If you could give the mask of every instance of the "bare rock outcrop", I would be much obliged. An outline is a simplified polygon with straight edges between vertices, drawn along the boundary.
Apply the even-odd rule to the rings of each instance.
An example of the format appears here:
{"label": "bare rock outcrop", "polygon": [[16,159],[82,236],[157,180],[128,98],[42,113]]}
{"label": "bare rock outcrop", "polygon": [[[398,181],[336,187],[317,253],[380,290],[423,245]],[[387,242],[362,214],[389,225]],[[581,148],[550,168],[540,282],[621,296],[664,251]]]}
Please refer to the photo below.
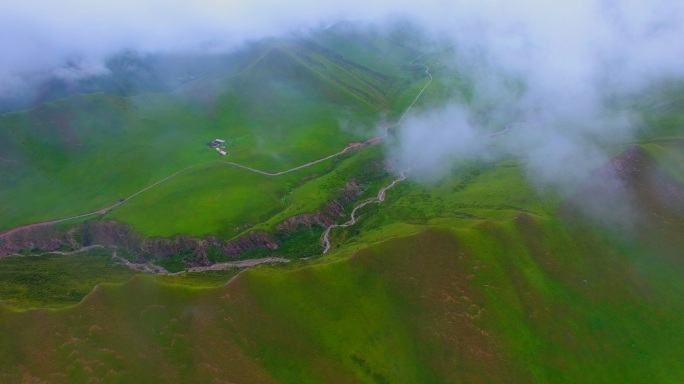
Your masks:
{"label": "bare rock outcrop", "polygon": [[242,253],[258,249],[277,250],[280,245],[280,241],[293,235],[299,230],[315,226],[324,228],[333,224],[337,218],[345,216],[345,206],[361,196],[363,185],[352,179],[342,188],[335,191],[335,197],[314,213],[305,213],[288,218],[277,226],[274,234],[264,231],[251,231],[229,241],[220,240],[213,236],[202,238],[180,235],[168,238],[160,237],[147,238],[142,234],[137,232],[129,225],[125,225],[112,220],[90,220],[75,225],[67,230],[59,230],[49,225],[29,226],[15,230],[8,234],[0,236],[0,257],[27,251],[34,253],[47,253],[57,251],[73,251],[89,246],[96,245],[116,247],[126,251],[140,262],[144,262],[157,258],[168,258],[182,254],[182,261],[189,267],[198,267],[212,265],[208,255],[222,255],[228,258],[238,258]]}
{"label": "bare rock outcrop", "polygon": [[210,248],[213,248],[229,258],[236,258],[241,254],[248,251],[258,249],[269,249],[274,250],[279,247],[279,242],[273,235],[265,231],[253,231],[229,241],[221,241],[211,235],[203,239],[181,235],[170,238],[150,238],[145,241],[142,248],[143,255],[149,255],[157,257],[166,258],[176,255],[181,254],[185,256],[183,260],[185,264],[191,267],[212,265],[211,261],[207,258],[207,254]]}
{"label": "bare rock outcrop", "polygon": [[357,182],[354,178],[346,183],[346,186],[335,191],[336,198],[328,201],[322,209],[317,210],[313,213],[306,213],[293,216],[285,220],[276,226],[276,232],[279,236],[288,237],[292,235],[303,227],[310,229],[315,226],[324,228],[334,224],[336,218],[345,216],[345,206],[361,196],[363,185]]}
{"label": "bare rock outcrop", "polygon": [[81,246],[70,234],[64,231],[57,230],[50,226],[37,226],[35,227],[28,227],[22,230],[14,232],[0,238],[0,257],[17,253],[21,251],[41,250],[52,251],[62,250],[63,251],[72,251],[80,248]]}

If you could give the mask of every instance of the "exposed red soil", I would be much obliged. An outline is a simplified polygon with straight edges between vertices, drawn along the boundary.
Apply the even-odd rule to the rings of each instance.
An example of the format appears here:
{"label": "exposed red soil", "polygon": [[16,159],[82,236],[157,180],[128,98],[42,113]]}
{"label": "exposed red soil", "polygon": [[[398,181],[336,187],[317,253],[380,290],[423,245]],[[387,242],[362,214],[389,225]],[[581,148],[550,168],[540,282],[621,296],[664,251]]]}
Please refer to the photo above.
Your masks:
{"label": "exposed red soil", "polygon": [[647,214],[662,214],[679,217],[684,216],[684,188],[670,175],[660,168],[655,160],[640,146],[635,145],[630,147],[592,175],[565,204],[560,212],[567,212],[589,200],[597,200],[605,204],[631,204],[637,209]]}
{"label": "exposed red soil", "polygon": [[124,225],[111,220],[97,221],[87,221],[77,224],[67,231],[55,230],[50,223],[37,223],[13,229],[0,235],[0,258],[23,251],[34,250],[42,253],[57,252],[73,252],[92,245],[119,247],[135,256],[139,262],[146,262],[150,256],[165,258],[184,253],[184,263],[189,267],[205,267],[213,264],[208,257],[208,252],[217,252],[229,258],[236,258],[244,252],[257,249],[279,249],[281,239],[286,239],[305,227],[317,226],[324,227],[334,223],[334,218],[344,216],[344,206],[360,196],[362,185],[355,180],[349,180],[346,185],[335,192],[337,197],[329,201],[324,208],[313,214],[304,214],[291,217],[278,225],[274,234],[264,231],[251,231],[230,241],[220,240],[213,236],[199,238],[181,235],[170,238],[146,238],[128,225]]}
{"label": "exposed red soil", "polygon": [[674,259],[684,262],[681,251],[684,241],[681,234],[684,229],[684,187],[670,174],[647,152],[640,146],[635,145],[626,150],[592,175],[582,187],[564,203],[559,212],[559,216],[570,222],[583,223],[588,217],[600,223],[626,232],[630,237],[646,243],[664,255],[670,255]]}

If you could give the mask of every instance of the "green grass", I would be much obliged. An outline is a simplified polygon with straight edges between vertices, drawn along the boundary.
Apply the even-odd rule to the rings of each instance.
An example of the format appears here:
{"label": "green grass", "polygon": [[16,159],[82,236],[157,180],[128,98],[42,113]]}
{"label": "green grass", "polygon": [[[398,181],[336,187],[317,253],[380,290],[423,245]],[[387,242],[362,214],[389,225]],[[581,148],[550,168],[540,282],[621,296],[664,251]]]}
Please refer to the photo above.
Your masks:
{"label": "green grass", "polygon": [[131,278],[136,273],[123,266],[114,264],[111,258],[111,250],[94,250],[87,253],[68,256],[55,255],[37,256],[11,257],[0,259],[0,299],[2,303],[15,307],[27,308],[36,307],[48,307],[53,308],[73,305],[79,302],[92,290],[95,285],[105,282],[118,283],[124,282]]}
{"label": "green grass", "polygon": [[[396,86],[395,81],[297,43],[276,43],[235,76],[214,78],[187,85],[175,94],[145,94],[133,97],[123,97],[100,94],[78,95],[40,106],[29,111],[0,115],[0,148],[8,161],[0,169],[0,181],[5,187],[0,192],[0,229],[7,229],[18,225],[72,216],[105,207],[189,166],[208,163],[220,157],[204,143],[219,137],[226,140],[227,159],[270,172],[285,170],[339,151],[349,143],[371,137],[380,112],[389,104],[384,90]],[[220,195],[223,185],[212,187],[207,179],[202,183]],[[160,211],[149,211],[148,216],[153,217]],[[243,188],[253,186],[249,180]]]}
{"label": "green grass", "polygon": [[[684,186],[684,162],[678,105],[668,105],[664,111],[644,112],[645,121],[656,126],[653,135],[643,134],[644,168],[637,172],[635,198],[648,217],[625,236],[564,212],[560,196],[538,193],[528,184],[522,164],[514,159],[456,163],[443,180],[425,184],[409,179],[388,192],[386,202],[366,206],[357,225],[332,231],[332,253],[318,257],[323,228],[302,229],[275,250],[253,250],[240,257],[284,256],[293,260],[283,265],[262,265],[238,275],[240,269],[173,276],[144,276],[112,263],[109,250],[79,255],[12,257],[0,260],[0,381],[172,383],[176,382],[303,383],[364,382],[370,383],[539,382],[559,383],[680,382],[684,374],[684,307],[681,256],[684,222],[677,207],[668,206],[666,197],[653,195],[648,181],[672,179]],[[2,163],[0,201],[1,227],[105,206],[187,166],[198,165],[132,199],[105,216],[131,225],[148,236],[215,235],[228,240],[253,229],[272,230],[285,218],[322,209],[351,178],[365,184],[359,201],[374,195],[394,178],[382,168],[383,148],[366,148],[286,176],[268,177],[216,162],[217,156],[203,144],[214,137],[225,138],[230,160],[274,172],[338,151],[349,142],[369,137],[381,110],[399,117],[427,80],[402,63],[412,52],[372,33],[344,44],[350,31],[339,26],[312,38],[319,46],[268,41],[260,43],[238,66],[242,72],[229,71],[186,85],[173,94],[123,98],[103,95],[77,96],[30,111],[0,117],[0,151],[20,163]],[[476,99],[467,78],[456,77],[450,52],[424,58],[445,63],[435,70],[436,80],[416,106],[418,111],[451,96],[486,112],[488,105]],[[181,254],[158,261],[168,270],[184,270]],[[207,257],[213,261],[226,261],[210,251]]]}
{"label": "green grass", "polygon": [[402,76],[406,65],[421,53],[400,45],[382,35],[379,31],[365,30],[361,31],[354,26],[350,31],[344,25],[340,24],[312,37],[315,42],[326,48],[342,55],[344,59],[351,61],[377,72],[392,76]]}
{"label": "green grass", "polygon": [[354,179],[365,185],[362,198],[376,194],[384,179],[378,181],[378,175],[383,174],[382,165],[383,153],[381,147],[367,147],[315,165],[304,170],[275,177],[262,175],[219,162],[214,162],[191,169],[137,196],[104,216],[130,224],[147,235],[168,237],[180,234],[195,236],[213,235],[223,239],[230,239],[249,230],[262,230],[273,231],[278,224],[290,217],[303,213],[313,212],[324,207],[328,201],[340,198],[335,191],[345,187],[349,180]]}
{"label": "green grass", "polygon": [[466,162],[455,164],[449,175],[437,183],[428,184],[415,182],[410,179],[387,192],[387,200],[381,205],[373,204],[366,207],[359,213],[363,216],[355,227],[334,229],[331,235],[333,247],[341,246],[351,251],[391,236],[386,229],[389,225],[404,228],[401,234],[414,233],[417,229],[446,224],[450,226],[468,228],[483,220],[511,221],[520,211],[544,217],[554,214],[560,202],[558,196],[538,194],[525,180],[521,163],[509,160],[494,163],[478,162]]}
{"label": "green grass", "polygon": [[[150,278],[137,278],[125,284],[101,286],[78,306],[54,312],[18,312],[1,309],[0,331],[7,336],[0,348],[0,372],[15,377],[28,372],[43,379],[62,372],[69,381],[110,376],[120,382],[197,382],[209,377],[244,382],[260,377],[284,383],[319,382],[531,382],[676,382],[682,371],[684,325],[679,314],[684,307],[680,282],[684,270],[654,253],[642,253],[637,246],[624,253],[614,241],[592,228],[569,227],[554,219],[523,217],[500,224],[486,221],[472,229],[434,230],[377,244],[339,262],[313,266],[260,267],[247,272],[223,288],[200,289],[160,283]],[[161,374],[144,368],[150,365],[164,368]]]}
{"label": "green grass", "polygon": [[684,146],[681,145],[682,140],[678,140],[673,143],[667,143],[664,145],[659,145],[654,143],[650,143],[643,145],[643,148],[656,158],[659,164],[678,180],[680,184],[684,185]]}
{"label": "green grass", "polygon": [[[0,259],[0,303],[13,308],[62,308],[76,305],[91,292],[96,285],[103,283],[123,283],[140,273],[123,266],[111,258],[112,250],[105,248],[99,249],[95,248],[83,253],[65,256],[56,254],[37,256],[14,256]],[[224,284],[243,269],[237,268],[220,271],[209,271],[198,273],[190,273],[174,276],[157,275],[149,277],[161,283],[197,287],[216,287]]]}
{"label": "green grass", "polygon": [[[666,222],[645,225],[629,239],[583,221],[562,221],[557,218],[558,197],[537,195],[526,183],[519,163],[511,161],[456,164],[447,180],[433,184],[402,183],[390,192],[384,204],[368,206],[357,226],[334,231],[334,252],[321,258],[251,269],[223,286],[238,270],[172,277],[136,277],[122,285],[102,284],[78,305],[49,312],[0,307],[0,332],[8,336],[0,345],[0,373],[13,380],[27,374],[64,381],[86,381],[96,377],[122,382],[201,382],[210,378],[238,382],[326,383],[333,382],[405,383],[462,382],[677,382],[684,372],[684,349],[679,342],[684,336],[681,248],[681,237],[666,237],[660,225],[679,230]],[[321,185],[308,191],[302,183],[289,198],[295,201],[315,192],[335,188],[350,175],[357,175],[376,159],[379,149],[370,149],[339,162],[332,171],[309,182]],[[38,259],[33,276],[50,275],[44,285],[35,284],[37,294],[58,282],[56,270],[77,269],[70,258],[9,258],[26,263]],[[680,148],[674,143],[666,148],[652,143],[643,145],[672,177],[680,177]],[[307,255],[309,245],[318,245],[320,231],[302,232],[279,251],[289,255]],[[5,292],[31,306],[26,294],[16,288]],[[10,286],[28,288],[32,280],[15,279]],[[57,295],[44,298],[62,305],[69,301]],[[162,367],[163,373],[149,371],[148,366]],[[100,271],[100,281],[113,279]]]}
{"label": "green grass", "polygon": [[382,147],[367,147],[357,151],[343,160],[331,171],[303,183],[293,189],[287,198],[287,207],[282,211],[256,226],[254,229],[274,230],[276,225],[288,218],[304,213],[310,213],[322,208],[331,200],[339,199],[335,191],[346,187],[346,183],[353,179],[365,186],[368,191],[367,195],[375,192],[377,188],[372,188],[371,184],[377,183],[378,176],[382,173],[381,166],[384,154]]}
{"label": "green grass", "polygon": [[181,234],[186,234],[192,236],[217,235],[223,238],[230,238],[236,234],[232,230],[246,223],[256,223],[264,220],[274,213],[283,209],[282,197],[287,193],[284,180],[262,175],[216,162],[190,170],[153,188],[130,200],[110,213],[106,217],[133,224],[135,228],[149,236],[158,236],[169,237]]}
{"label": "green grass", "polygon": [[[146,236],[170,236],[183,233],[195,236],[213,235],[226,238],[253,225],[270,229],[289,215],[311,211],[321,207],[331,195],[331,186],[346,183],[337,176],[326,177],[326,182],[317,182],[315,177],[330,170],[330,162],[289,175],[269,178],[233,169],[216,170],[215,159],[225,159],[270,172],[277,172],[338,152],[350,142],[373,137],[381,113],[391,109],[404,109],[424,84],[419,75],[413,78],[405,66],[411,52],[389,41],[380,34],[373,34],[370,47],[347,39],[346,47],[338,37],[331,46],[328,32],[308,41],[264,41],[244,52],[240,63],[223,72],[184,85],[172,94],[142,94],[131,98],[101,94],[78,95],[40,106],[32,110],[0,115],[0,147],[10,161],[0,167],[0,182],[6,186],[0,192],[0,230],[34,222],[58,219],[101,209],[183,169],[187,170],[127,202],[107,216],[129,224]],[[225,139],[228,156],[222,158],[203,144],[217,137]],[[355,61],[370,51],[384,57],[361,63]],[[295,192],[295,183],[304,178],[312,179]],[[251,198],[250,191],[256,191],[258,198]]]}
{"label": "green grass", "polygon": [[174,276],[162,275],[158,275],[154,276],[154,279],[159,282],[165,284],[204,288],[209,288],[221,286],[225,284],[244,269],[239,268],[231,268],[226,270],[216,271],[192,272]]}

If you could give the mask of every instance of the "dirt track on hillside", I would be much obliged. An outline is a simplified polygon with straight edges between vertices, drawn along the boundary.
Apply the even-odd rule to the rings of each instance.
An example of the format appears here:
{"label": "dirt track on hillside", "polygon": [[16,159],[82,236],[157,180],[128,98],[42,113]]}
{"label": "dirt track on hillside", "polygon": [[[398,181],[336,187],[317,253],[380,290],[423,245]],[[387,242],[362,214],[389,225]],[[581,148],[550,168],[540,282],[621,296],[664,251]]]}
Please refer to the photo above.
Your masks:
{"label": "dirt track on hillside", "polygon": [[170,272],[163,267],[148,263],[133,263],[121,257],[116,254],[116,250],[115,248],[112,254],[112,259],[116,260],[128,268],[132,270],[148,273],[172,276],[176,276],[188,273],[195,273],[207,271],[219,271],[234,268],[250,268],[261,264],[274,263],[285,263],[290,262],[290,260],[282,257],[269,257],[252,259],[238,260],[229,262],[217,263],[209,266],[193,267],[187,269],[187,270],[176,272]]}
{"label": "dirt track on hillside", "polygon": [[328,227],[324,233],[323,238],[324,249],[322,253],[326,253],[331,249],[331,244],[329,240],[329,233],[335,228],[352,226],[356,223],[357,219],[355,215],[358,210],[371,203],[380,203],[384,201],[386,197],[386,191],[392,188],[401,182],[407,179],[407,174],[410,170],[401,171],[400,177],[396,179],[390,184],[380,189],[378,195],[363,202],[356,206],[352,211],[350,220],[342,224],[334,224]]}
{"label": "dirt track on hillside", "polygon": [[[429,76],[429,80],[414,99],[395,124],[384,127],[383,135],[360,142],[351,143],[339,152],[333,154],[284,171],[273,173],[268,172],[249,167],[245,165],[223,160],[215,160],[215,161],[271,177],[279,176],[300,170],[341,155],[352,150],[381,143],[389,134],[389,130],[400,126],[404,118],[433,80],[433,78],[429,71],[429,67],[424,64],[419,64],[426,68],[425,73]],[[154,187],[159,184],[172,178],[179,174],[196,167],[207,163],[203,163],[187,167],[161,180],[156,182],[126,198],[121,200],[114,204],[95,211],[56,220],[34,223],[13,228],[0,233],[0,239],[22,230],[40,226],[53,225],[57,223],[90,216],[98,214],[104,214],[142,193]],[[493,134],[487,135],[487,138],[506,133],[510,130],[510,125],[503,131]],[[420,55],[409,63],[412,64],[425,55],[425,53]]]}

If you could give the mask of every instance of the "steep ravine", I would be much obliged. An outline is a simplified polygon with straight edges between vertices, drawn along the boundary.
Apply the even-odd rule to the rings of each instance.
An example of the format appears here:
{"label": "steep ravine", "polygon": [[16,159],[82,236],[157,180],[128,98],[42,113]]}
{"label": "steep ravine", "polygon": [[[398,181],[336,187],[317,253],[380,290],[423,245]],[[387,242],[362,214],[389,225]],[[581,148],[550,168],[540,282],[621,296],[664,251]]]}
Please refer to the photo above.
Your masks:
{"label": "steep ravine", "polygon": [[180,235],[169,238],[157,237],[147,237],[136,231],[129,225],[110,220],[90,220],[75,225],[67,230],[62,230],[49,226],[41,226],[29,227],[0,236],[0,257],[24,254],[34,255],[48,253],[66,254],[82,250],[87,247],[100,246],[116,247],[122,253],[128,253],[130,261],[141,263],[182,255],[182,263],[189,268],[205,267],[216,264],[210,260],[210,255],[223,261],[236,259],[246,252],[257,250],[277,250],[283,241],[304,230],[310,230],[314,227],[325,228],[335,223],[338,218],[345,216],[345,207],[360,197],[363,185],[353,178],[342,188],[335,191],[335,198],[331,199],[319,210],[290,217],[278,224],[273,232],[255,230],[227,241],[209,235],[203,238]]}

